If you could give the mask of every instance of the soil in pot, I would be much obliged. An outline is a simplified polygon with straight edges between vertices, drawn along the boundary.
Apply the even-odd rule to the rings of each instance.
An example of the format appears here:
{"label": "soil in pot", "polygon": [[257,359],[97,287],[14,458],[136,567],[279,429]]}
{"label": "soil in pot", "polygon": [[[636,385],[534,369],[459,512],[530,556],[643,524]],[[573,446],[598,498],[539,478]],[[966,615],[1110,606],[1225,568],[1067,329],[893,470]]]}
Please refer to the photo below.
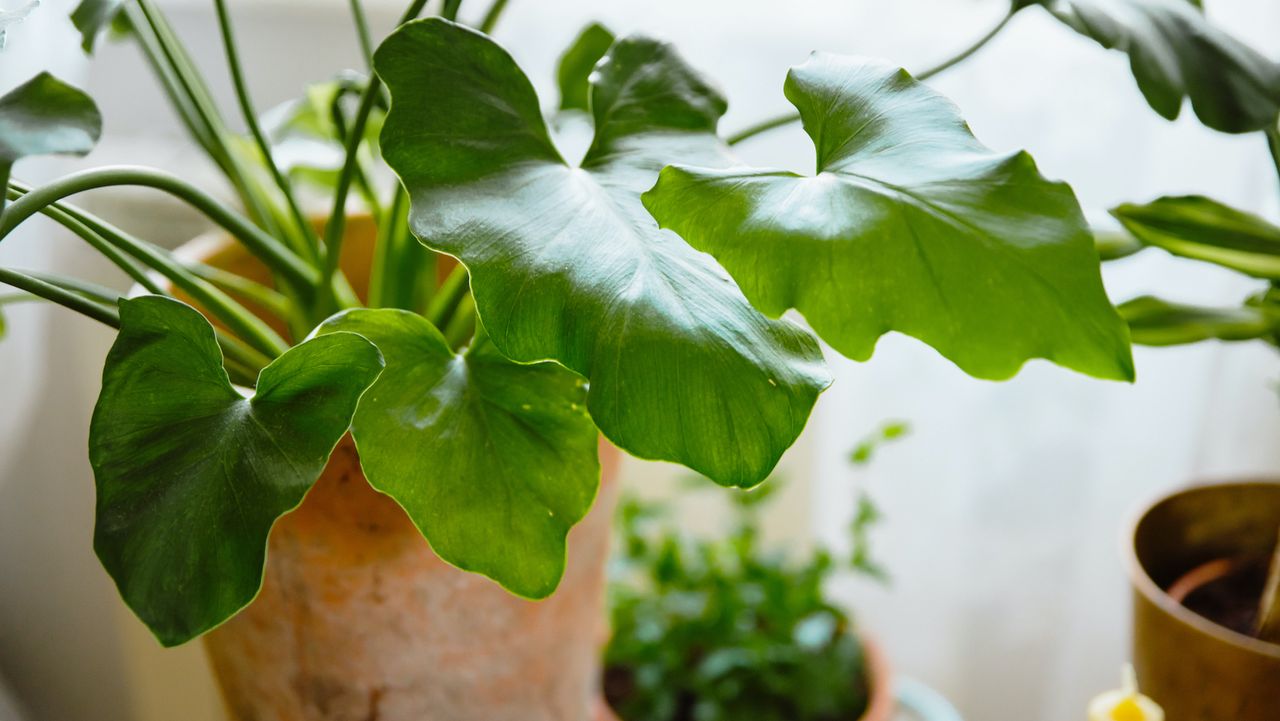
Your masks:
{"label": "soil in pot", "polygon": [[1169,596],[1197,614],[1221,626],[1245,635],[1254,635],[1257,627],[1259,602],[1265,586],[1270,559],[1260,557],[1244,559],[1224,559],[1208,563],[1193,570],[1170,587]]}

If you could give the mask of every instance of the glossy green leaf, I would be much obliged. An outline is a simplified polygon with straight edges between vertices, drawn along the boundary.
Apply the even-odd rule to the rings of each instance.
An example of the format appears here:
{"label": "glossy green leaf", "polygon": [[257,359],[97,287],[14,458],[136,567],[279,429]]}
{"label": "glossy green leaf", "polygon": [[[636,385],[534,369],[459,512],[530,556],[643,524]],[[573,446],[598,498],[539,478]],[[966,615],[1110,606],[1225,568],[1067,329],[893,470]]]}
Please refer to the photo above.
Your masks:
{"label": "glossy green leaf", "polygon": [[1196,116],[1209,128],[1232,133],[1256,131],[1276,122],[1280,107],[1280,66],[1207,20],[1197,2],[1186,0],[1018,0],[1018,6],[1041,5],[1064,23],[1107,48],[1123,51],[1129,56],[1131,70],[1145,99],[1162,116],[1171,120],[1178,116],[1184,99],[1189,98]]}
{"label": "glossy green leaf", "polygon": [[1028,358],[1042,358],[1101,378],[1132,379],[1133,369],[1125,327],[1106,298],[1091,234],[1068,185],[1043,179],[1027,154],[995,154],[975,140],[951,103],[901,70],[876,62],[819,53],[790,72],[784,88],[817,148],[817,176],[738,167],[722,170],[682,164],[664,169],[655,188],[643,199],[663,227],[672,228],[695,247],[715,255],[757,307],[773,317],[798,308],[818,334],[844,355],[860,361],[870,357],[880,336],[893,329],[927,342],[973,376],[994,379],[1010,378]]}
{"label": "glossy green leaf", "polygon": [[524,366],[507,360],[483,339],[465,353],[455,355],[439,331],[421,316],[401,310],[350,310],[325,322],[317,332],[352,331],[372,340],[386,357],[386,371],[362,399],[352,426],[364,471],[371,484],[399,502],[441,558],[465,570],[482,573],[518,595],[542,599],[556,588],[564,570],[567,532],[589,511],[601,476],[597,456],[598,434],[586,411],[586,388],[580,377],[551,362]]}
{"label": "glossy green leaf", "polygon": [[1212,263],[1256,277],[1280,281],[1280,228],[1255,215],[1235,209],[1203,196],[1182,196],[1178,197],[1163,197],[1144,205],[1124,204],[1110,211],[1134,237],[1144,244],[1161,248],[1176,255]]}
{"label": "glossy green leaf", "polygon": [[48,73],[42,73],[0,98],[0,185],[7,183],[12,165],[25,156],[60,154],[83,156],[92,150],[101,134],[101,117],[93,100],[83,92],[59,80]]}
{"label": "glossy green leaf", "polygon": [[195,309],[159,295],[120,301],[121,331],[106,360],[101,391],[90,428],[90,459],[98,486],[94,549],[126,602],[165,646],[180,644],[220,624],[251,601],[261,585],[268,533],[278,517],[297,506],[323,469],[334,446],[346,432],[360,396],[382,370],[382,357],[368,341],[350,333],[316,338],[288,351],[260,372],[256,393],[247,398],[229,383],[212,327]]}
{"label": "glossy green leaf", "polygon": [[1119,260],[1135,254],[1147,247],[1127,232],[1122,230],[1100,229],[1095,228],[1093,232],[1095,249],[1101,261]]}
{"label": "glossy green leaf", "polygon": [[557,78],[560,95],[560,110],[574,110],[589,111],[589,99],[590,91],[589,78],[597,62],[604,56],[615,41],[614,35],[605,27],[597,23],[592,23],[583,30],[561,57],[557,69]]}
{"label": "glossy green leaf", "polygon": [[1280,315],[1262,308],[1247,305],[1239,308],[1218,308],[1174,303],[1150,296],[1144,296],[1125,302],[1118,307],[1121,314],[1130,325],[1133,342],[1144,345],[1161,346],[1189,344],[1211,339],[1239,341],[1267,338],[1273,339],[1280,328]]}
{"label": "glossy green leaf", "polygon": [[71,15],[72,22],[82,37],[82,46],[85,52],[92,52],[97,40],[101,33],[111,27],[124,4],[124,0],[82,0],[73,11]]}
{"label": "glossy green leaf", "polygon": [[382,135],[384,155],[412,196],[411,229],[428,247],[459,257],[469,270],[479,313],[498,350],[520,363],[553,359],[590,379],[588,406],[595,423],[612,442],[640,457],[680,462],[724,484],[750,486],[762,480],[799,433],[819,392],[830,382],[815,339],[791,321],[772,321],[757,313],[713,259],[695,251],[673,233],[660,231],[639,200],[662,166],[679,158],[718,165],[728,161],[714,128],[725,102],[679,59],[669,46],[639,37],[618,41],[593,77],[591,106],[597,126],[594,142],[580,168],[566,165],[549,139],[533,87],[506,52],[487,37],[442,20],[431,19],[404,26],[381,46],[374,61],[392,94],[392,107]]}

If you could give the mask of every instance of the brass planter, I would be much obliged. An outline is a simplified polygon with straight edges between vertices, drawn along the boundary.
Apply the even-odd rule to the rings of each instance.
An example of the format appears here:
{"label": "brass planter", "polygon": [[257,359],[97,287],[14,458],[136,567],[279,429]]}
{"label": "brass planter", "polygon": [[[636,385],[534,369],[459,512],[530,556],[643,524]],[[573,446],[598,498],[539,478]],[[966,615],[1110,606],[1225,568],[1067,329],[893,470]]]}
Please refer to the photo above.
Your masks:
{"label": "brass planter", "polygon": [[1171,494],[1150,506],[1135,522],[1126,548],[1133,593],[1133,658],[1142,690],[1165,709],[1167,721],[1277,721],[1280,717],[1280,647],[1227,629],[1185,608],[1166,593],[1170,585],[1191,570],[1217,559],[1268,555],[1274,547],[1280,520],[1280,482],[1259,480],[1198,486]]}

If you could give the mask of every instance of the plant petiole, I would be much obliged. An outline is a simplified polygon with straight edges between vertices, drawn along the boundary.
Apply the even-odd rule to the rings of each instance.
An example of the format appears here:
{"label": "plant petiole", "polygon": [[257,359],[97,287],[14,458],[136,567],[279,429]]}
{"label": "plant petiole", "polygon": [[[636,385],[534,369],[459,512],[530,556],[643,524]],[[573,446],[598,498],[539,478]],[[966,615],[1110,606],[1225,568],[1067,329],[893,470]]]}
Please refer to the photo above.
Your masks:
{"label": "plant petiole", "polygon": [[236,212],[225,206],[208,194],[174,175],[153,169],[129,166],[117,166],[73,173],[32,191],[16,201],[0,216],[0,240],[6,237],[15,227],[44,208],[72,195],[99,188],[127,185],[149,187],[177,197],[201,212],[240,241],[248,250],[291,283],[302,288],[315,288],[320,279],[315,270],[273,237]]}
{"label": "plant petiole", "polygon": [[[1016,13],[1016,8],[1004,15],[996,25],[980,38],[957,54],[913,76],[918,80],[923,81],[942,73],[972,56],[985,46],[1004,29]],[[726,141],[729,145],[735,145],[763,133],[792,123],[801,119],[799,113],[791,112],[762,121],[728,137]]]}

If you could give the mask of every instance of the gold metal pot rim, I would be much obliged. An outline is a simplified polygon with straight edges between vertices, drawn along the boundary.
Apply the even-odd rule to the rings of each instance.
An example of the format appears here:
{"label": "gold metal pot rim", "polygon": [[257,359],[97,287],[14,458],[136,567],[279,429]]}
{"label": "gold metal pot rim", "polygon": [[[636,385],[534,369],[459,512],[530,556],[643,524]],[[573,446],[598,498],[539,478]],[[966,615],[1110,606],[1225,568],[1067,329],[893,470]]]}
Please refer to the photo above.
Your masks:
{"label": "gold metal pot rim", "polygon": [[1136,540],[1138,527],[1153,509],[1179,496],[1213,489],[1257,487],[1280,488],[1280,478],[1258,476],[1242,479],[1192,483],[1169,492],[1164,492],[1142,504],[1136,512],[1131,513],[1122,541],[1122,549],[1131,583],[1153,604],[1180,622],[1206,635],[1245,651],[1280,660],[1280,644],[1270,643],[1229,629],[1213,622],[1191,611],[1168,595],[1150,576],[1137,555]]}

